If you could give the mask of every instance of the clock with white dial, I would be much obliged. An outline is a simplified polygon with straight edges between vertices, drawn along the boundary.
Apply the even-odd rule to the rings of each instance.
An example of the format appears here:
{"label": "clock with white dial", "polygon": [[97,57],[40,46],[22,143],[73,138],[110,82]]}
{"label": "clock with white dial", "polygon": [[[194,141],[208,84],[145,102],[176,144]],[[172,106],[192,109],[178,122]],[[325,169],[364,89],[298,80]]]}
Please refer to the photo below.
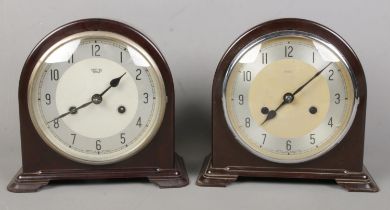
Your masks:
{"label": "clock with white dial", "polygon": [[174,94],[173,80],[168,64],[155,44],[141,32],[121,22],[105,19],[92,18],[73,21],[61,26],[51,32],[40,41],[28,56],[22,70],[19,81],[19,102],[20,136],[22,151],[22,166],[6,188],[12,192],[34,192],[56,180],[100,180],[144,178],[162,188],[186,186],[189,182],[183,159],[175,153]]}
{"label": "clock with white dial", "polygon": [[350,70],[348,64],[337,49],[326,41],[312,34],[296,31],[278,31],[256,40],[241,50],[230,66],[224,81],[223,99],[225,116],[231,130],[239,142],[253,153],[263,158],[274,162],[287,163],[297,163],[307,161],[320,156],[334,147],[344,136],[354,118],[359,99],[355,94],[354,76]]}
{"label": "clock with white dial", "polygon": [[160,126],[164,115],[166,100],[165,87],[159,70],[156,64],[149,54],[140,46],[128,38],[121,35],[105,31],[87,31],[74,34],[63,39],[54,44],[39,60],[33,70],[28,87],[28,107],[32,121],[41,138],[53,149],[66,157],[78,162],[90,164],[107,164],[122,160],[135,154],[147,145],[156,133]]}

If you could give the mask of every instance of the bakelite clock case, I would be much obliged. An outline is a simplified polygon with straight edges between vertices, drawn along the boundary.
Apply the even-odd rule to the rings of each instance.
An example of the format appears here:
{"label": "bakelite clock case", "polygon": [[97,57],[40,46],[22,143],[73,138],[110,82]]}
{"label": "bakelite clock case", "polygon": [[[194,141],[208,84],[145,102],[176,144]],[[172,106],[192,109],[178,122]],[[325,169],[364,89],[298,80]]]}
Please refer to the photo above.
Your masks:
{"label": "bakelite clock case", "polygon": [[[338,35],[329,29],[317,23],[300,19],[280,19],[267,22],[254,27],[238,38],[229,48],[220,61],[215,74],[212,90],[212,153],[205,160],[197,181],[199,186],[225,186],[235,181],[240,177],[296,178],[305,179],[335,180],[340,185],[350,191],[378,191],[378,187],[363,164],[364,138],[367,91],[364,73],[361,65],[356,55],[346,42]],[[239,143],[230,129],[224,114],[223,103],[223,94],[224,80],[232,61],[242,49],[260,37],[274,32],[292,30],[305,32],[316,35],[334,45],[341,53],[349,64],[356,79],[359,101],[355,118],[345,136],[333,149],[319,157],[305,162],[291,164],[271,162],[255,155]]]}
{"label": "bakelite clock case", "polygon": [[[157,184],[160,188],[171,187],[181,187],[188,184],[188,177],[182,158],[175,153],[174,135],[174,87],[171,74],[168,66],[162,55],[157,48],[151,41],[138,31],[122,23],[105,19],[86,19],[69,23],[53,31],[41,41],[34,49],[29,56],[24,66],[20,77],[19,88],[19,103],[22,158],[23,166],[12,180],[8,186],[8,190],[14,192],[29,192],[36,191],[43,186],[47,185],[50,181],[61,180],[113,179],[146,178],[151,182]],[[103,31],[110,32],[121,35],[133,41],[143,48],[151,57],[156,64],[161,74],[164,83],[167,100],[165,111],[161,125],[149,144],[145,146],[142,150],[126,159],[111,164],[101,165],[93,165],[76,162],[65,157],[59,154],[46,144],[35,129],[31,118],[29,114],[27,94],[29,81],[33,70],[42,55],[52,46],[60,40],[77,33],[86,31]]]}

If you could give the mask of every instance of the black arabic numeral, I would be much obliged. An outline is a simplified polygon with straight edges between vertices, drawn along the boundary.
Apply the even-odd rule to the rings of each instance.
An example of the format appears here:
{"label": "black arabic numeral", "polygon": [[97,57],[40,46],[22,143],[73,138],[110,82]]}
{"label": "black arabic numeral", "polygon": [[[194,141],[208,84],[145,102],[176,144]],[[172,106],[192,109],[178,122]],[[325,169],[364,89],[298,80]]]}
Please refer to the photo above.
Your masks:
{"label": "black arabic numeral", "polygon": [[262,145],[263,144],[264,146],[265,143],[267,134],[264,133],[262,134],[264,138],[263,139]]}
{"label": "black arabic numeral", "polygon": [[142,126],[141,117],[139,117],[136,123],[137,126],[140,127]]}
{"label": "black arabic numeral", "polygon": [[149,97],[148,93],[143,93],[144,97],[144,99],[143,103],[146,104],[149,102]]}
{"label": "black arabic numeral", "polygon": [[51,95],[48,93],[46,94],[45,95],[46,103],[45,101],[46,105],[50,105],[51,103]]}
{"label": "black arabic numeral", "polygon": [[251,81],[251,71],[243,71],[243,80],[244,82],[248,82]]}
{"label": "black arabic numeral", "polygon": [[336,97],[335,104],[340,104],[340,100],[341,102],[340,98],[342,96],[338,93],[336,93],[335,96]]}
{"label": "black arabic numeral", "polygon": [[315,139],[316,141],[315,137],[315,134],[310,134],[310,142],[311,144],[315,144]]}
{"label": "black arabic numeral", "polygon": [[250,118],[248,117],[246,118],[245,119],[245,127],[249,128],[250,126]]}
{"label": "black arabic numeral", "polygon": [[73,136],[72,142],[72,146],[75,142],[76,136],[76,134],[73,134],[73,133],[69,135]]}
{"label": "black arabic numeral", "polygon": [[315,63],[315,52],[312,52],[312,62]]}
{"label": "black arabic numeral", "polygon": [[95,44],[91,46],[92,52],[92,56],[100,56],[100,52],[99,54],[100,49],[100,45],[96,44]]}
{"label": "black arabic numeral", "polygon": [[287,140],[286,143],[286,150],[289,151],[290,151],[292,147],[291,144],[291,140]]}
{"label": "black arabic numeral", "polygon": [[102,140],[96,140],[96,150],[101,150],[101,143],[100,145],[101,141]]}
{"label": "black arabic numeral", "polygon": [[140,76],[142,72],[141,69],[137,69],[136,72],[137,72],[136,79],[137,80],[141,80]]}
{"label": "black arabic numeral", "polygon": [[50,75],[51,81],[55,80],[56,82],[59,78],[59,73],[58,69],[50,69]]}
{"label": "black arabic numeral", "polygon": [[334,70],[330,69],[329,72],[330,74],[328,79],[331,81],[333,81]]}
{"label": "black arabic numeral", "polygon": [[125,133],[121,133],[120,136],[122,145],[123,144],[126,142]]}
{"label": "black arabic numeral", "polygon": [[68,63],[71,64],[75,63],[74,62],[74,57],[73,53],[69,59],[68,58]]}
{"label": "black arabic numeral", "polygon": [[239,105],[243,105],[244,103],[244,95],[240,94],[238,97],[239,101]]}
{"label": "black arabic numeral", "polygon": [[293,51],[293,47],[291,46],[285,46],[285,57],[293,57],[292,53]]}
{"label": "black arabic numeral", "polygon": [[57,129],[58,127],[59,129],[59,123],[58,119],[57,119],[53,121],[53,127]]}
{"label": "black arabic numeral", "polygon": [[333,125],[333,122],[332,117],[331,117],[328,122],[328,124],[332,129]]}
{"label": "black arabic numeral", "polygon": [[262,53],[262,64],[267,64],[268,62],[268,54],[266,53]]}

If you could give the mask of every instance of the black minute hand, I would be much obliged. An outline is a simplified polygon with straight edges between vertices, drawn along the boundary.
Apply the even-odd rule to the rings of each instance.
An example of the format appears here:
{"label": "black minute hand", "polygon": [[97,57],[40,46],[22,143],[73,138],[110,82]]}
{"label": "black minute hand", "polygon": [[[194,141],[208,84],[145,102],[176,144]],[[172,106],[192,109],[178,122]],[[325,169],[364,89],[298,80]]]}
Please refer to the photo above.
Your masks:
{"label": "black minute hand", "polygon": [[332,64],[332,62],[331,62],[328,64],[314,75],[306,82],[292,93],[288,92],[289,93],[284,94],[283,98],[283,102],[274,110],[269,111],[266,118],[261,124],[262,125],[269,120],[273,119],[276,115],[276,112],[283,106],[287,104],[292,102],[294,100],[294,96],[298,93],[306,86],[323,72],[326,68]]}
{"label": "black minute hand", "polygon": [[294,96],[299,92],[307,85],[318,76],[329,66],[332,62],[330,63],[323,68],[323,69],[319,71],[305,83],[297,89],[295,90],[293,94]]}

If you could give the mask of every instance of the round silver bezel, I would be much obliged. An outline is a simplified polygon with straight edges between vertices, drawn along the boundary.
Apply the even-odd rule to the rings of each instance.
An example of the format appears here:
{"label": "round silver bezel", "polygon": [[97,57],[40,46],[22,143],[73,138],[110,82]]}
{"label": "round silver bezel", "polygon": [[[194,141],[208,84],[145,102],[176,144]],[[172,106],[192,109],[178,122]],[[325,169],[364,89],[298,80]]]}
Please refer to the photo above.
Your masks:
{"label": "round silver bezel", "polygon": [[[267,34],[256,39],[248,44],[240,50],[229,65],[224,77],[222,89],[222,100],[224,115],[229,128],[232,133],[237,141],[244,147],[253,154],[261,158],[272,162],[281,163],[300,163],[308,161],[319,157],[323,155],[331,150],[339,143],[340,143],[347,133],[351,126],[354,120],[359,102],[359,97],[356,78],[354,74],[351,70],[349,63],[337,48],[329,42],[314,34],[302,31],[294,30],[284,30]],[[346,67],[351,78],[354,92],[352,111],[350,117],[346,126],[333,143],[325,149],[314,155],[309,156],[305,158],[299,159],[277,159],[263,154],[257,151],[252,148],[242,140],[237,131],[235,130],[229,117],[227,109],[226,96],[227,83],[234,68],[237,63],[245,54],[247,52],[252,49],[252,47],[256,46],[264,41],[281,37],[298,37],[311,39],[316,41],[322,44],[330,49],[334,53],[338,56],[340,60]]]}
{"label": "round silver bezel", "polygon": [[[58,153],[67,158],[77,162],[94,165],[101,165],[114,163],[130,157],[142,150],[147,145],[148,145],[159,129],[161,125],[164,116],[167,99],[165,89],[164,81],[157,65],[150,55],[138,44],[132,40],[119,34],[107,31],[85,31],[68,36],[62,39],[49,48],[40,58],[34,67],[29,80],[28,87],[27,97],[29,114],[33,124],[39,135],[43,139],[45,143]],[[34,104],[32,94],[36,93],[38,87],[33,85],[36,84],[39,69],[45,61],[48,56],[62,45],[76,39],[82,39],[84,38],[101,38],[124,43],[132,47],[145,57],[155,71],[160,91],[161,98],[161,102],[159,105],[158,114],[152,118],[156,123],[150,125],[147,130],[142,136],[142,140],[138,140],[137,146],[132,147],[134,148],[109,159],[101,160],[83,159],[74,154],[76,153],[66,146],[60,147],[53,143],[57,137],[50,132],[45,123],[37,119],[36,113],[39,113],[39,107]]]}

